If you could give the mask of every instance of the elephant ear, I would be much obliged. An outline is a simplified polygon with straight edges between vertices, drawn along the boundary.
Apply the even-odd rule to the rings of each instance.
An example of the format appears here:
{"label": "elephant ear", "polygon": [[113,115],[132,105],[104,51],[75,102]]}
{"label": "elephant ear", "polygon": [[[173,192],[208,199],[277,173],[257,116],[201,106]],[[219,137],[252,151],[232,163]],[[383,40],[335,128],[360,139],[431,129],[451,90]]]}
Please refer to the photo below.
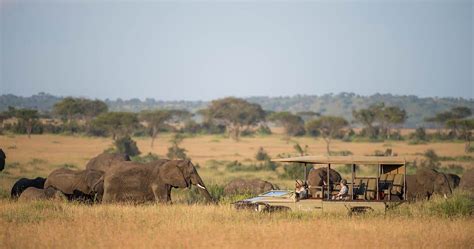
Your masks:
{"label": "elephant ear", "polygon": [[159,174],[161,179],[163,183],[168,184],[174,187],[185,188],[189,185],[182,170],[180,166],[179,168],[180,162],[178,161],[170,161],[159,167],[161,168],[160,169],[160,173]]}

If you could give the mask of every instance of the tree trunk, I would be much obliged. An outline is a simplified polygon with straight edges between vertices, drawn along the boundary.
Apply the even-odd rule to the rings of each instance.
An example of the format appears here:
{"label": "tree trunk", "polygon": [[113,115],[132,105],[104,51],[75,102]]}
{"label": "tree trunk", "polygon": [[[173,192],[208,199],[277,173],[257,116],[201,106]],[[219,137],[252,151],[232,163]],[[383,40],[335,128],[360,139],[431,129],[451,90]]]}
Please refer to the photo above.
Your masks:
{"label": "tree trunk", "polygon": [[151,148],[155,147],[154,146],[154,142],[156,138],[157,134],[157,129],[154,125],[152,128],[151,144]]}
{"label": "tree trunk", "polygon": [[331,154],[330,149],[330,144],[331,140],[326,138],[324,138],[324,139],[326,143],[326,147],[328,156],[332,155]]}
{"label": "tree trunk", "polygon": [[234,129],[234,139],[235,141],[239,141],[240,131],[240,126],[238,125],[236,125]]}
{"label": "tree trunk", "polygon": [[32,123],[30,122],[28,122],[26,126],[28,127],[26,127],[27,131],[27,133],[29,140],[31,137],[32,127]]}

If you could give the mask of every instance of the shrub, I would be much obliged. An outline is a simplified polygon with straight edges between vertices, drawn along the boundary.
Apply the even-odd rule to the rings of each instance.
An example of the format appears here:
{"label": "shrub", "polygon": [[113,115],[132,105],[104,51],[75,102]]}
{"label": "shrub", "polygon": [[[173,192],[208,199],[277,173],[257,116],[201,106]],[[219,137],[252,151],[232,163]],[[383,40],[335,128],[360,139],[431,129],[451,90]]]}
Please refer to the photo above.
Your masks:
{"label": "shrub", "polygon": [[[345,164],[347,165],[339,166],[337,169],[337,170],[339,173],[347,175],[352,173],[352,165],[350,164]],[[355,165],[355,169],[356,171],[360,168],[359,167],[358,165]]]}
{"label": "shrub", "polygon": [[155,161],[160,159],[160,157],[156,154],[149,152],[149,153],[143,156],[138,156],[138,155],[131,158],[132,161],[142,163],[147,163]]}
{"label": "shrub", "polygon": [[263,147],[260,147],[255,157],[257,159],[255,160],[262,161],[269,160],[270,158],[266,151],[265,151]]}
{"label": "shrub", "polygon": [[136,156],[140,154],[140,152],[134,140],[132,140],[130,136],[125,136],[116,140],[114,144],[118,152],[127,154],[128,155],[134,157],[132,156]]}
{"label": "shrub", "polygon": [[249,129],[246,129],[244,130],[239,134],[243,137],[250,137],[254,136],[255,133],[256,132]]}
{"label": "shrub", "polygon": [[451,174],[461,175],[463,173],[464,169],[461,165],[453,164],[449,164],[447,167],[443,167],[438,170],[444,173],[453,173]]}
{"label": "shrub", "polygon": [[422,142],[426,142],[428,139],[426,132],[424,127],[418,127],[413,133],[409,134],[409,138],[413,141]]}
{"label": "shrub", "polygon": [[347,150],[342,150],[344,151],[331,151],[330,155],[333,156],[349,156],[354,154],[352,152]]}
{"label": "shrub", "polygon": [[290,163],[292,164],[287,164],[283,166],[283,173],[279,175],[279,178],[284,179],[290,179],[294,180],[295,179],[304,179],[304,171],[299,163]]}
{"label": "shrub", "polygon": [[[190,191],[187,191],[185,199],[188,204],[205,203],[207,202],[206,198],[203,196],[197,187],[193,187]],[[210,185],[206,185],[206,187],[213,200],[218,201],[220,201],[224,196],[224,187],[220,185],[214,184],[208,184]]]}
{"label": "shrub", "polygon": [[186,149],[179,147],[179,145],[182,141],[185,138],[180,134],[178,133],[173,136],[173,137],[170,141],[172,144],[172,146],[168,148],[167,157],[171,159],[180,159],[184,160],[186,159],[190,160],[186,153]]}
{"label": "shrub", "polygon": [[439,197],[435,198],[430,202],[428,202],[428,211],[433,215],[437,216],[450,217],[450,218],[455,217],[464,217],[473,215],[474,205],[474,197],[469,193],[459,192],[455,192],[450,198],[446,199]]}
{"label": "shrub", "polygon": [[271,129],[266,125],[260,125],[256,131],[257,134],[262,135],[271,135],[272,133]]}

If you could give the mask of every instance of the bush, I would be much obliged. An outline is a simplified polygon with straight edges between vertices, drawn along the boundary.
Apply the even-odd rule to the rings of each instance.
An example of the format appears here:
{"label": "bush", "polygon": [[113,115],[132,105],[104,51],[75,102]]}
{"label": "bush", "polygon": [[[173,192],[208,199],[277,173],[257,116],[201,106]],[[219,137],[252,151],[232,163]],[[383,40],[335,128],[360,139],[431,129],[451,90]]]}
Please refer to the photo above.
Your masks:
{"label": "bush", "polygon": [[227,164],[226,165],[226,170],[232,172],[246,172],[267,171],[275,171],[277,167],[276,163],[267,160],[261,163],[257,164],[249,164],[245,165],[240,162],[236,160]]}
{"label": "bush", "polygon": [[245,137],[253,137],[255,135],[255,131],[253,131],[249,129],[247,129],[243,130],[240,134],[240,136]]}
{"label": "bush", "polygon": [[[187,191],[185,199],[188,204],[205,203],[207,202],[206,198],[203,196],[197,187],[193,187],[190,191]],[[218,201],[220,201],[224,196],[224,187],[220,185],[214,184],[208,184],[210,185],[206,185],[206,187],[213,200]]]}
{"label": "bush", "polygon": [[173,136],[173,137],[170,141],[172,144],[172,146],[168,148],[167,157],[171,159],[175,159],[190,160],[186,153],[186,149],[179,147],[179,145],[182,141],[185,138],[180,134],[178,133]]}
{"label": "bush", "polygon": [[[347,175],[352,173],[352,166],[351,164],[347,164],[342,166],[341,166],[337,168],[337,171],[342,174]],[[355,165],[355,169],[356,171],[360,168],[359,167],[358,165]]]}
{"label": "bush", "polygon": [[428,136],[427,135],[424,127],[418,127],[413,133],[409,134],[409,139],[413,141],[414,142],[426,142],[428,140]]}
{"label": "bush", "polygon": [[474,205],[474,198],[471,193],[455,192],[450,198],[446,199],[439,197],[435,198],[427,204],[428,210],[432,215],[452,218],[455,217],[464,217],[473,215]]}
{"label": "bush", "polygon": [[136,156],[140,154],[140,152],[134,140],[132,140],[130,136],[125,136],[116,140],[114,144],[118,152],[127,154],[128,155],[134,157],[132,156]]}
{"label": "bush", "polygon": [[290,180],[299,179],[304,179],[304,171],[300,164],[298,163],[290,163],[292,164],[287,164],[283,166],[283,173],[279,175],[279,178],[284,179],[292,179]]}
{"label": "bush", "polygon": [[138,156],[138,155],[131,158],[132,161],[142,163],[147,163],[155,161],[160,159],[160,157],[156,154],[149,152],[149,153],[143,156]]}
{"label": "bush", "polygon": [[270,160],[270,158],[266,151],[265,151],[263,147],[260,147],[255,157],[257,161],[263,161]]}
{"label": "bush", "polygon": [[348,150],[344,150],[342,151],[331,151],[330,154],[332,156],[349,156],[354,154],[350,151]]}
{"label": "bush", "polygon": [[451,164],[446,167],[443,167],[438,170],[441,172],[446,173],[450,173],[458,175],[462,175],[463,171],[464,173],[464,168],[460,165],[455,164]]}
{"label": "bush", "polygon": [[266,125],[260,125],[256,131],[257,134],[262,135],[271,135],[272,133],[271,129]]}

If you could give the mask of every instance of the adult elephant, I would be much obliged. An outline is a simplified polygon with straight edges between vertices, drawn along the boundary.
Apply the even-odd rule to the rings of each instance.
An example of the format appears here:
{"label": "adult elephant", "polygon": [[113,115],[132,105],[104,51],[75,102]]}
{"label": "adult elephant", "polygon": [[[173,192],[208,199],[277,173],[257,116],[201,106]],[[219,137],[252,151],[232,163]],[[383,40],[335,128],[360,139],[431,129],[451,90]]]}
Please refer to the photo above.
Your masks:
{"label": "adult elephant", "polygon": [[45,184],[46,178],[39,177],[32,179],[26,178],[22,178],[15,182],[11,190],[11,198],[14,199],[18,198],[22,193],[25,190],[30,187],[34,187],[38,189],[43,189]]}
{"label": "adult elephant", "polygon": [[24,190],[21,194],[18,199],[20,201],[44,200],[53,199],[62,200],[66,200],[67,197],[61,192],[60,191],[53,188],[43,189],[32,187],[28,187],[28,188]]}
{"label": "adult elephant", "polygon": [[[328,172],[326,167],[322,167],[324,168],[313,168],[309,171],[308,176],[308,185],[311,186],[321,186],[325,185],[325,182],[327,185],[327,177],[328,179],[327,172]],[[329,184],[331,185],[339,183],[342,179],[341,175],[335,170],[330,168],[329,173]]]}
{"label": "adult elephant", "polygon": [[3,170],[5,166],[6,156],[3,150],[1,148],[0,150],[0,171],[4,171]]}
{"label": "adult elephant", "polygon": [[122,153],[111,153],[105,152],[93,158],[86,164],[86,169],[90,170],[94,170],[104,172],[106,172],[109,168],[118,163],[126,161],[130,161],[130,157],[126,154]]}
{"label": "adult elephant", "polygon": [[460,189],[474,192],[474,168],[472,168],[465,171],[461,179],[459,186]]}
{"label": "adult elephant", "polygon": [[[99,192],[101,192],[100,188],[99,190],[101,179],[102,181],[103,172],[94,170],[73,170],[64,168],[60,168],[55,170],[50,173],[44,185],[45,189],[49,188],[53,188],[58,190],[68,196],[78,196],[82,195],[83,199],[89,199],[94,196]],[[81,200],[81,197],[76,199]]]}
{"label": "adult elephant", "polygon": [[171,202],[171,188],[189,188],[193,185],[196,185],[200,191],[209,202],[213,201],[206,187],[193,164],[188,160],[170,160],[161,165],[155,162],[144,164],[132,162],[123,162],[110,168],[104,175],[104,189],[103,202],[133,202],[137,203],[141,202],[154,201],[166,203]]}
{"label": "adult elephant", "polygon": [[452,193],[454,187],[448,178],[448,176],[433,169],[419,169],[415,175],[406,175],[406,182],[407,200],[416,200],[429,199],[433,194],[437,194],[446,196],[452,194]]}
{"label": "adult elephant", "polygon": [[227,195],[240,194],[250,194],[254,195],[258,194],[275,189],[278,189],[273,184],[267,181],[262,180],[258,179],[246,179],[238,178],[231,181],[226,185],[224,189],[224,193]]}
{"label": "adult elephant", "polygon": [[453,190],[459,186],[461,178],[458,175],[450,173],[445,173],[446,176],[449,183]]}

